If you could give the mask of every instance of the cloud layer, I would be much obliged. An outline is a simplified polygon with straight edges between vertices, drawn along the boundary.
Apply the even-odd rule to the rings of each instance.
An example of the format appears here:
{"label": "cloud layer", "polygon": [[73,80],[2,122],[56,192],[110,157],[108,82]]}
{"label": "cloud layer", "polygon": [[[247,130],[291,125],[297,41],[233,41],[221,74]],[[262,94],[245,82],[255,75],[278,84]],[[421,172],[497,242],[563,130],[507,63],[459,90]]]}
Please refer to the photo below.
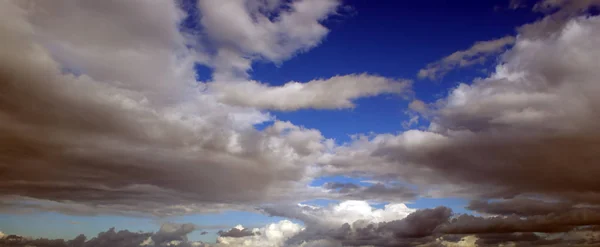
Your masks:
{"label": "cloud layer", "polygon": [[[173,1],[149,2],[139,5],[120,1],[64,1],[56,2],[42,1],[0,1],[0,132],[0,209],[4,212],[54,211],[76,215],[107,214],[146,216],[165,216],[239,209],[297,220],[303,224],[286,220],[255,229],[239,227],[221,231],[215,243],[188,242],[187,235],[197,229],[194,225],[164,224],[157,233],[140,233],[110,229],[89,240],[83,235],[71,240],[32,239],[0,233],[0,245],[81,247],[128,246],[493,246],[503,245],[530,246],[598,245],[600,220],[600,165],[600,133],[596,126],[600,116],[600,69],[600,16],[579,16],[600,1],[541,1],[533,9],[548,16],[517,28],[518,35],[474,44],[470,49],[454,53],[419,72],[420,77],[438,78],[453,68],[477,64],[493,54],[501,54],[494,72],[485,78],[458,85],[439,101],[425,102],[415,98],[409,105],[408,128],[419,122],[430,122],[429,127],[390,134],[356,135],[351,142],[338,145],[319,131],[276,119],[264,110],[335,109],[355,107],[355,99],[383,94],[405,95],[411,91],[411,81],[366,74],[354,74],[276,85],[250,80],[248,74],[254,61],[282,62],[321,43],[329,31],[323,22],[340,8],[341,2],[332,0],[265,1],[251,0],[197,0],[198,27],[181,27],[188,13]],[[473,199],[466,208],[480,215],[456,214],[447,207],[415,210],[402,203],[416,198],[449,196]],[[320,187],[308,186],[316,177],[333,175],[365,177],[374,181],[370,186],[332,181]],[[194,65],[202,64],[213,69],[212,80],[197,82]],[[343,202],[321,207],[297,203],[316,198],[335,199]],[[389,202],[377,210],[368,202]],[[265,124],[260,131],[254,125]]]}

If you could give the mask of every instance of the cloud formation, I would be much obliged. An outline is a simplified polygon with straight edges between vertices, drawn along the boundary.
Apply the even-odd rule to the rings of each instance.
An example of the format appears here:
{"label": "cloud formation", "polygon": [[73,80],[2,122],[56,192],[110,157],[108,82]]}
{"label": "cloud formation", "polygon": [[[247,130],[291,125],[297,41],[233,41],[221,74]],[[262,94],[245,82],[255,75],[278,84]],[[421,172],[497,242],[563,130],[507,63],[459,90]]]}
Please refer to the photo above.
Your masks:
{"label": "cloud formation", "polygon": [[331,109],[354,108],[353,100],[359,98],[384,94],[406,94],[410,87],[410,81],[402,80],[395,80],[383,77],[364,74],[353,74],[351,75],[337,76],[326,79],[316,79],[305,83],[295,82],[289,82],[281,86],[271,86],[253,81],[211,83],[210,88],[216,91],[219,96],[221,101],[231,105],[244,106],[270,110],[289,111],[308,108],[319,109]]}
{"label": "cloud formation", "polygon": [[251,68],[252,60],[262,59],[278,63],[289,58],[299,52],[307,51],[319,44],[329,31],[321,22],[330,15],[334,14],[341,3],[337,0],[311,0],[291,1],[271,0],[267,1],[247,0],[222,1],[217,0],[200,0],[197,7],[202,14],[200,21],[207,39],[206,46],[214,50],[206,64],[214,69],[213,79],[219,81],[248,77],[247,71]]}
{"label": "cloud formation", "polygon": [[[288,191],[304,187],[305,174],[313,161],[326,147],[320,132],[285,123],[275,122],[273,127],[261,132],[254,129],[253,124],[272,120],[269,114],[253,109],[220,104],[214,95],[199,92],[197,87],[188,83],[194,81],[193,67],[194,54],[175,55],[187,42],[176,30],[183,15],[171,1],[133,9],[140,12],[127,14],[131,19],[114,18],[115,11],[130,9],[125,2],[88,2],[64,1],[58,6],[45,2],[2,1],[0,32],[9,37],[2,40],[1,55],[0,135],[1,139],[0,190],[4,205],[13,210],[23,210],[29,207],[86,214],[93,213],[123,213],[164,215],[188,213],[263,202],[269,198],[281,201]],[[108,24],[96,30],[105,34],[88,43],[76,34],[88,24],[93,27],[98,20]],[[74,21],[62,13],[65,9],[84,14],[90,11],[92,17]],[[153,19],[156,12],[173,11],[172,15],[159,15],[165,20],[144,22],[133,17]],[[154,37],[143,30],[164,30],[165,34]],[[122,36],[112,34],[130,33]],[[127,67],[132,64],[140,68]]]}
{"label": "cloud formation", "polygon": [[474,44],[468,49],[455,52],[439,61],[429,64],[418,72],[418,77],[422,79],[427,78],[431,80],[439,79],[452,70],[456,68],[461,68],[483,63],[487,60],[489,56],[498,54],[505,50],[507,46],[512,45],[515,41],[515,37],[511,36],[506,36],[501,38],[487,41],[479,41]]}
{"label": "cloud formation", "polygon": [[[552,198],[583,203],[598,203],[598,188],[594,180],[600,173],[589,162],[594,159],[600,138],[594,126],[599,117],[600,102],[595,96],[600,88],[596,80],[598,71],[594,67],[600,57],[597,51],[600,22],[599,17],[580,17],[572,20],[560,31],[545,39],[518,38],[512,49],[505,54],[502,62],[491,77],[475,81],[471,84],[461,84],[451,91],[446,99],[440,100],[429,117],[431,124],[428,130],[409,130],[398,135],[384,134],[357,140],[353,144],[337,148],[335,154],[325,157],[320,161],[333,175],[349,171],[362,171],[375,176],[396,176],[408,182],[427,186],[449,184],[460,187],[462,191],[487,198],[537,194]],[[558,181],[571,181],[567,187]],[[373,164],[367,167],[360,164]]]}

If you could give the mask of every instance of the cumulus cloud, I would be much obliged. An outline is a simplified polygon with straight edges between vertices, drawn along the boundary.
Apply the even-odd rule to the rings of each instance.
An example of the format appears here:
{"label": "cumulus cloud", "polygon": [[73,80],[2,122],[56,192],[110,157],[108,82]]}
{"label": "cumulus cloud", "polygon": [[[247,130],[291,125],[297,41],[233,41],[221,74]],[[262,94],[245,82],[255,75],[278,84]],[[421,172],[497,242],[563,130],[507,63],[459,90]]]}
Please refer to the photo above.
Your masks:
{"label": "cumulus cloud", "polygon": [[339,0],[310,0],[290,1],[272,0],[268,1],[248,0],[220,1],[216,0],[200,0],[197,7],[202,14],[200,21],[208,40],[206,45],[215,51],[206,64],[214,69],[213,79],[220,81],[235,78],[245,78],[253,60],[263,59],[277,63],[289,58],[299,52],[307,51],[319,44],[329,31],[321,22],[329,16],[335,13],[340,4]]}
{"label": "cumulus cloud", "polygon": [[[448,97],[436,103],[430,127],[428,131],[410,130],[397,135],[384,134],[356,141],[352,144],[337,148],[335,154],[320,159],[325,168],[334,174],[352,170],[380,176],[396,176],[412,183],[426,185],[452,184],[484,197],[511,197],[521,194],[541,194],[551,198],[575,201],[581,203],[597,203],[599,191],[595,181],[599,171],[588,164],[594,159],[599,141],[595,125],[599,116],[600,103],[595,96],[600,88],[597,82],[598,70],[594,68],[600,56],[597,50],[600,21],[599,17],[581,17],[570,21],[562,30],[544,39],[519,38],[512,49],[505,54],[502,62],[491,77],[475,81],[471,84],[461,84],[450,92]],[[571,181],[567,187],[557,181]],[[373,164],[367,167],[359,165],[366,163]]]}
{"label": "cumulus cloud", "polygon": [[[600,1],[596,0],[583,0],[579,1],[561,0],[543,0],[538,2],[533,6],[532,10],[546,14],[545,17],[535,22],[523,25],[517,28],[520,37],[532,39],[546,37],[564,28],[570,19],[582,14],[592,7],[600,6]],[[506,50],[506,48],[515,43],[516,37],[512,36],[507,36],[497,39],[477,42],[468,49],[455,52],[448,56],[438,61],[429,64],[418,72],[417,76],[422,79],[425,78],[432,80],[440,79],[448,72],[457,68],[467,67],[485,62],[490,56],[497,55]],[[509,8],[514,9],[526,6],[522,1],[511,1]]]}
{"label": "cumulus cloud", "polygon": [[215,245],[208,245],[214,247],[241,246],[247,246],[252,247],[256,246],[275,247],[285,246],[286,241],[304,229],[301,225],[294,223],[288,220],[284,220],[279,222],[270,224],[261,228],[252,230],[253,234],[249,236],[219,236]]}
{"label": "cumulus cloud", "polygon": [[289,111],[307,108],[322,109],[332,109],[351,108],[355,107],[353,100],[363,97],[373,96],[386,93],[391,94],[399,94],[406,93],[409,89],[411,81],[395,80],[383,77],[364,74],[353,74],[351,75],[337,76],[326,79],[317,79],[305,83],[295,82],[289,82],[281,86],[271,86],[253,81],[212,83],[210,87],[217,92],[221,100],[226,103],[233,105],[254,107],[262,109],[267,109],[285,111]]}
{"label": "cumulus cloud", "polygon": [[501,38],[487,41],[479,41],[474,44],[468,49],[455,52],[439,61],[429,64],[418,72],[418,78],[428,78],[432,80],[438,79],[442,77],[447,73],[455,68],[466,67],[485,62],[489,56],[498,54],[505,50],[507,46],[512,45],[515,41],[515,37],[511,36],[506,36]]}
{"label": "cumulus cloud", "polygon": [[[0,194],[3,198],[3,208],[12,210],[41,209],[72,212],[76,214],[101,213],[127,213],[165,215],[188,213],[245,205],[286,198],[290,190],[303,189],[306,172],[320,152],[325,150],[325,139],[317,131],[277,122],[265,132],[254,130],[253,124],[272,120],[269,115],[253,109],[220,104],[214,95],[200,92],[194,84],[193,61],[198,60],[193,53],[177,53],[186,47],[186,40],[177,31],[177,24],[184,16],[173,1],[131,8],[125,2],[65,1],[56,5],[43,1],[4,1],[2,5],[0,30],[7,38],[2,40],[1,55],[0,135],[2,141],[0,171]],[[86,43],[84,32],[100,22],[107,23],[94,31],[104,34]],[[139,11],[116,18],[124,8]],[[91,17],[74,20],[80,12]],[[79,13],[74,16],[61,13],[66,10]],[[152,30],[162,31],[155,35]]]}
{"label": "cumulus cloud", "polygon": [[332,154],[325,155],[319,160],[327,174],[350,174],[350,171],[382,180],[396,179],[419,186],[421,192],[433,196],[458,196],[476,198],[468,207],[487,216],[483,217],[467,215],[458,216],[437,227],[433,237],[455,235],[476,235],[481,246],[496,246],[500,244],[514,244],[518,246],[579,244],[583,246],[595,244],[593,238],[571,242],[550,235],[563,236],[600,223],[597,218],[600,190],[595,181],[600,172],[593,164],[598,157],[599,134],[595,126],[599,118],[600,101],[596,97],[600,90],[597,79],[600,75],[595,67],[600,58],[597,48],[600,44],[600,17],[584,16],[569,19],[557,29],[544,35],[519,34],[512,48],[503,54],[495,71],[488,78],[478,79],[469,84],[463,83],[452,89],[446,98],[428,104],[417,102],[412,105],[415,112],[422,111],[432,123],[427,130],[409,130],[396,135],[386,134],[359,137],[349,144],[337,147]]}
{"label": "cumulus cloud", "polygon": [[264,212],[272,216],[277,216],[297,219],[303,222],[309,228],[314,230],[331,229],[335,229],[347,223],[352,223],[360,220],[365,224],[389,221],[403,218],[416,210],[408,208],[405,204],[388,204],[382,209],[375,209],[365,201],[349,200],[337,204],[333,204],[327,207],[322,207],[300,204],[295,206],[285,205],[275,205],[263,208]]}

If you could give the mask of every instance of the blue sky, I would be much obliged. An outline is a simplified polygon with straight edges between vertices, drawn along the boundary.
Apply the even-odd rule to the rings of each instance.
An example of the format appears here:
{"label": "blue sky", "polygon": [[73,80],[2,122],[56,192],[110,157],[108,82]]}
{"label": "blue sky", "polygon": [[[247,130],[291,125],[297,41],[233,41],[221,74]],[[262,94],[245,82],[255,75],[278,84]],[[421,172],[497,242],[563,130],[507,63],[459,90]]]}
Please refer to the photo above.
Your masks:
{"label": "blue sky", "polygon": [[[14,112],[0,108],[1,116],[14,114],[15,127],[0,129],[0,133],[16,140],[15,169],[0,176],[0,195],[12,200],[0,214],[0,232],[37,237],[70,239],[81,233],[91,237],[111,227],[153,233],[164,223],[194,223],[198,229],[187,236],[193,241],[214,242],[220,232],[240,224],[251,229],[288,220],[311,229],[312,219],[365,208],[362,204],[343,204],[348,198],[371,203],[369,210],[385,216],[399,202],[409,207],[393,217],[443,205],[455,214],[495,214],[481,209],[466,209],[473,199],[528,199],[577,201],[546,183],[561,175],[547,172],[535,183],[518,180],[554,164],[563,157],[544,156],[553,148],[521,142],[522,136],[541,130],[540,139],[582,117],[574,128],[586,129],[588,117],[576,115],[585,111],[582,104],[547,113],[558,106],[549,100],[572,96],[571,91],[553,88],[539,78],[570,78],[544,74],[560,66],[568,67],[555,73],[575,72],[557,57],[537,57],[592,44],[574,41],[582,35],[564,23],[583,29],[593,27],[595,19],[576,16],[598,14],[573,2],[538,11],[536,1],[482,0],[379,1],[347,0],[244,1],[226,6],[211,0],[189,0],[145,6],[126,16],[118,10],[133,6],[100,6],[82,4],[69,6],[83,20],[81,26],[61,13],[65,6],[40,6],[41,13],[14,3],[6,6],[32,12],[31,17],[8,16],[34,31],[18,35],[41,51],[10,44],[43,59],[26,61],[46,79],[45,68],[60,68],[55,92],[28,88],[35,97],[23,99],[33,106]],[[534,36],[544,17],[552,14],[562,18],[554,36]],[[289,205],[296,203],[320,207],[322,214],[300,216]],[[436,79],[417,76],[421,70],[452,67]],[[335,77],[361,82],[354,88],[337,88]],[[541,167],[528,168],[530,156],[523,156],[530,147]],[[325,188],[332,184],[351,186],[347,195]],[[448,59],[450,54],[476,54],[485,60],[479,63],[467,55]],[[486,137],[499,134],[509,141],[487,143]],[[54,129],[40,141],[29,134]],[[398,187],[413,190],[414,195],[405,200]],[[571,113],[575,115],[544,121],[543,117]],[[189,81],[204,87],[205,91],[190,90]],[[426,109],[412,109],[415,102],[425,102]],[[571,159],[586,158],[585,153],[572,152]],[[562,35],[576,38],[545,41]],[[368,140],[356,140],[353,135],[368,135]],[[520,30],[524,24],[532,24],[532,30]],[[441,188],[439,195],[424,189]],[[417,124],[405,125],[418,115]],[[580,189],[591,185],[584,178]],[[516,99],[514,106],[501,100]],[[555,98],[539,96],[550,91]],[[542,75],[531,80],[522,75]],[[598,61],[586,56],[580,61]],[[354,102],[353,108],[339,102]],[[148,18],[160,12],[161,18]],[[302,9],[302,2],[313,8]],[[567,174],[564,178],[584,176]],[[509,6],[520,2],[519,9]],[[518,100],[525,93],[530,98]],[[551,60],[558,64],[542,64]]]}

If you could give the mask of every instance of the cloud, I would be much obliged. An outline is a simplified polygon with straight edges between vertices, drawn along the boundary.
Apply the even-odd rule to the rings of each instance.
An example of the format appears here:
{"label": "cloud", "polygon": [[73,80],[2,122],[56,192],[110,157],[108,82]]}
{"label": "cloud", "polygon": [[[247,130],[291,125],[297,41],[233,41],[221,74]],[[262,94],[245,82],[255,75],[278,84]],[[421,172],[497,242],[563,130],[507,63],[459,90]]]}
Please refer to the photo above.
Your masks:
{"label": "cloud", "polygon": [[213,79],[220,81],[236,78],[245,78],[253,60],[262,59],[278,63],[300,52],[306,51],[318,45],[329,31],[321,22],[334,13],[340,4],[339,0],[313,0],[285,1],[275,0],[269,1],[247,0],[224,1],[214,0],[199,0],[198,8],[202,15],[200,21],[208,41],[206,45],[215,51],[206,64],[214,69]]}
{"label": "cloud", "polygon": [[[534,22],[520,26],[517,30],[521,38],[533,39],[546,37],[564,28],[569,20],[582,14],[592,7],[596,7],[600,6],[600,1],[596,0],[583,0],[579,1],[561,0],[542,0],[535,4],[531,10],[547,14],[544,18]],[[476,42],[473,46],[466,50],[457,51],[446,57],[438,61],[429,64],[418,72],[417,76],[422,79],[425,78],[432,80],[440,79],[448,72],[457,68],[467,67],[485,62],[490,56],[499,54],[506,50],[507,47],[515,43],[516,37],[512,36],[506,36],[501,38],[492,40]],[[508,8],[515,9],[525,7],[525,4],[521,1],[511,0]]]}
{"label": "cloud", "polygon": [[217,238],[217,243],[209,246],[216,247],[239,246],[246,246],[253,247],[257,246],[272,247],[276,247],[283,246],[288,239],[297,234],[302,230],[301,226],[288,220],[284,220],[279,222],[270,224],[262,228],[252,230],[255,234],[248,236],[221,236]]}
{"label": "cloud", "polygon": [[400,217],[396,216],[385,219],[370,220],[366,217],[348,221],[340,225],[332,225],[328,228],[318,228],[314,225],[307,225],[306,229],[287,241],[293,246],[316,241],[333,241],[338,245],[332,244],[332,246],[415,246],[428,243],[434,240],[432,236],[436,228],[447,221],[451,214],[451,210],[443,207],[432,209],[428,209],[413,211]]}
{"label": "cloud", "polygon": [[174,241],[178,241],[187,242],[187,235],[197,229],[194,224],[177,224],[167,223],[162,225],[159,231],[151,236],[151,240],[156,244],[160,245],[168,243]]}
{"label": "cloud", "polygon": [[360,220],[365,224],[389,221],[403,218],[416,210],[408,208],[405,204],[388,204],[382,209],[375,209],[365,201],[349,200],[326,207],[319,207],[301,204],[295,206],[287,205],[274,205],[261,209],[267,214],[273,216],[277,216],[296,219],[301,221],[310,229],[335,229],[346,223],[352,223]]}
{"label": "cloud", "polygon": [[[184,17],[172,1],[133,8],[137,11],[118,19],[120,9],[129,9],[128,3],[120,2],[103,3],[66,1],[56,5],[39,2],[2,2],[0,32],[11,38],[3,39],[1,49],[0,94],[0,129],[2,161],[0,167],[0,195],[3,199],[3,210],[48,210],[79,214],[94,214],[98,213],[172,215],[246,206],[272,200],[291,200],[290,191],[303,190],[308,170],[326,146],[320,132],[285,123],[274,122],[274,127],[262,132],[254,129],[253,124],[272,120],[270,116],[255,109],[236,107],[219,103],[214,95],[199,90],[188,82],[195,82],[192,62],[198,60],[193,53],[177,54],[187,41],[178,33],[176,24]],[[84,35],[73,35],[69,33],[86,33],[85,27],[94,27],[99,22],[106,23],[89,36],[98,38],[87,42]],[[68,19],[88,12],[91,18]],[[61,14],[65,9],[79,13],[74,16]],[[81,71],[76,76],[65,69]],[[162,31],[157,36],[151,30]]]}
{"label": "cloud", "polygon": [[331,182],[323,185],[323,188],[328,190],[330,192],[329,197],[337,199],[341,199],[366,200],[384,202],[401,202],[415,199],[419,193],[405,186],[391,185],[386,185],[382,183],[376,183],[370,186],[361,186],[351,183],[341,183]]}
{"label": "cloud", "polygon": [[[422,186],[423,190],[447,190],[447,195],[474,196],[484,198],[509,198],[519,195],[541,195],[549,199],[570,201],[578,203],[598,203],[600,189],[595,181],[600,171],[587,165],[597,157],[595,151],[600,141],[595,125],[599,117],[600,102],[595,96],[600,89],[597,82],[598,72],[594,67],[600,55],[596,36],[600,35],[600,17],[580,17],[570,21],[558,32],[544,39],[531,39],[525,36],[518,38],[513,48],[505,53],[495,72],[488,78],[477,80],[470,84],[461,84],[450,91],[448,97],[437,102],[430,113],[431,125],[428,131],[410,130],[397,135],[383,134],[357,140],[349,145],[337,147],[332,155],[325,156],[319,161],[330,174],[343,174],[349,171],[362,172],[367,176],[387,176]],[[566,187],[558,181],[571,181]]]}
{"label": "cloud", "polygon": [[481,213],[496,215],[516,215],[525,217],[539,215],[544,215],[556,212],[562,212],[573,209],[575,206],[565,202],[551,202],[526,198],[515,198],[511,199],[490,202],[481,200],[472,200],[466,208]]}
{"label": "cloud", "polygon": [[308,108],[319,109],[331,109],[354,108],[353,100],[364,97],[373,96],[386,93],[391,94],[400,94],[407,93],[411,85],[410,81],[402,80],[394,80],[383,77],[364,74],[350,74],[352,75],[337,76],[326,79],[317,79],[305,83],[295,82],[289,82],[281,86],[271,86],[253,81],[210,83],[210,88],[216,91],[222,101],[228,104],[274,110],[289,111]]}
{"label": "cloud", "polygon": [[[600,189],[595,181],[600,171],[591,166],[598,157],[599,134],[595,125],[599,118],[600,101],[595,97],[600,91],[596,66],[600,54],[597,49],[600,32],[600,18],[593,16],[571,18],[558,30],[543,36],[518,35],[512,48],[504,53],[494,73],[487,78],[474,80],[471,84],[463,83],[450,90],[448,97],[429,104],[415,103],[414,111],[428,109],[423,114],[432,122],[427,130],[410,130],[397,134],[384,134],[358,137],[351,143],[336,147],[333,153],[324,156],[319,160],[326,174],[360,174],[381,181],[397,180],[418,186],[422,194],[436,197],[457,196],[476,199],[467,207],[487,216],[455,215],[436,227],[432,234],[419,239],[434,246],[452,237],[475,236],[479,246],[497,246],[501,244],[513,244],[517,246],[563,246],[569,244],[592,246],[598,241],[585,232],[594,232],[586,228],[599,226],[598,210]],[[367,229],[371,237],[361,238],[359,243],[386,246],[391,240],[381,237],[381,224]],[[571,234],[581,236],[576,240],[564,240],[560,237]],[[364,232],[360,229],[349,228],[348,232]],[[397,242],[411,247],[417,244]]]}
{"label": "cloud", "polygon": [[418,77],[422,79],[424,78],[428,78],[432,80],[438,79],[442,77],[452,69],[466,67],[485,62],[489,56],[498,54],[505,50],[507,46],[512,45],[515,41],[515,37],[511,36],[506,36],[501,38],[487,41],[479,41],[474,44],[468,49],[455,52],[439,61],[429,64],[418,72]]}
{"label": "cloud", "polygon": [[6,246],[24,247],[26,246],[49,247],[131,247],[135,246],[160,247],[172,246],[185,247],[197,246],[202,247],[208,246],[201,242],[192,241],[188,241],[186,235],[194,230],[191,224],[175,225],[177,224],[163,225],[159,231],[155,233],[133,232],[126,230],[116,231],[114,227],[104,232],[101,232],[95,237],[88,240],[86,236],[80,235],[71,240],[55,239],[33,239],[15,235],[11,235],[0,237],[0,246]]}
{"label": "cloud", "polygon": [[535,22],[523,25],[517,29],[521,35],[530,38],[543,38],[564,28],[569,21],[571,19],[584,13],[592,7],[596,7],[600,6],[600,1],[596,0],[566,1],[568,0],[542,0],[535,4],[532,10],[538,12],[548,14],[543,18]]}
{"label": "cloud", "polygon": [[218,233],[220,237],[237,238],[245,237],[249,236],[253,236],[256,234],[250,229],[244,228],[243,226],[239,225],[227,231],[219,231]]}
{"label": "cloud", "polygon": [[[164,224],[157,233],[131,232],[126,230],[116,231],[114,227],[89,240],[82,234],[72,240],[54,239],[35,239],[12,235],[8,235],[0,238],[0,244],[12,246],[72,247],[137,246],[191,246],[218,247],[239,246],[264,247],[349,246],[495,246],[506,244],[520,246],[563,246],[567,244],[577,244],[577,246],[591,246],[600,242],[600,237],[597,233],[600,217],[599,211],[594,209],[577,209],[525,217],[515,216],[480,217],[461,214],[455,216],[449,208],[443,207],[427,209],[404,211],[391,208],[373,209],[359,202],[345,202],[325,208],[310,206],[297,206],[304,211],[298,213],[297,209],[286,207],[280,208],[288,217],[304,220],[304,226],[285,220],[259,228],[249,229],[239,226],[221,234],[214,244],[188,240],[186,235],[195,229],[192,224]],[[332,224],[332,218],[341,224]],[[244,232],[253,234],[239,234]]]}

